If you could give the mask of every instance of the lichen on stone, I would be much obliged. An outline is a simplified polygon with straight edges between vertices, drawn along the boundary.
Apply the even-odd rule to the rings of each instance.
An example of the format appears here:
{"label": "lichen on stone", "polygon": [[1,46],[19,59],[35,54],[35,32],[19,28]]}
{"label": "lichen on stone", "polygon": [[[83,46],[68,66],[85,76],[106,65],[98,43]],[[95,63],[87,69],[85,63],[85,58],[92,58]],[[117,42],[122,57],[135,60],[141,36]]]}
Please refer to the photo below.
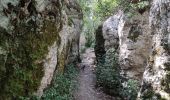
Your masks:
{"label": "lichen on stone", "polygon": [[[71,21],[72,26],[68,26],[67,14],[64,15],[62,12],[65,10],[62,6],[64,1],[60,0],[51,1],[39,0],[32,0],[28,1],[18,0],[1,0],[0,7],[0,18],[1,16],[0,30],[1,34],[0,35],[0,79],[1,82],[0,85],[1,88],[0,93],[0,99],[10,100],[13,99],[17,99],[20,97],[27,97],[32,96],[40,87],[41,91],[41,95],[44,89],[52,82],[47,79],[41,80],[49,72],[44,72],[46,68],[52,67],[53,72],[50,73],[50,79],[56,70],[64,71],[66,63],[67,62],[69,53],[73,53],[70,51],[73,47],[73,44],[77,46],[78,36],[80,30],[79,24],[80,26],[81,19],[77,18],[79,20],[75,24],[78,26],[77,31]],[[55,43],[55,47],[53,48],[57,51],[51,51],[56,54],[51,59],[51,53],[49,58],[49,53],[50,53],[54,43]],[[77,57],[78,53],[78,52],[72,55]],[[2,12],[8,10],[10,11],[10,13]],[[9,5],[12,5],[12,8],[8,8]],[[53,66],[51,63],[51,62],[55,62]],[[49,81],[45,84],[44,81]],[[67,28],[63,28],[64,25]],[[47,63],[51,65],[49,67]],[[55,57],[57,59],[52,59]]]}
{"label": "lichen on stone", "polygon": [[131,30],[130,28],[129,34],[127,38],[131,39],[133,42],[136,42],[138,37],[139,37],[140,34],[141,36],[141,32],[142,28],[141,30],[140,26],[134,25],[132,25]]}
{"label": "lichen on stone", "polygon": [[[1,53],[0,56],[5,63],[1,62],[0,65],[4,64],[2,65],[0,69],[0,74],[1,72],[0,79],[1,83],[0,86],[2,89],[0,92],[0,99],[16,99],[21,96],[31,96],[37,89],[40,84],[41,79],[44,73],[43,70],[43,63],[42,61],[45,57],[48,52],[48,47],[54,43],[56,40],[58,44],[59,42],[59,34],[58,34],[60,23],[57,25],[49,20],[44,20],[44,18],[42,23],[39,23],[44,27],[40,28],[40,24],[35,23],[39,21],[36,16],[38,16],[33,13],[29,13],[34,15],[29,16],[23,15],[27,18],[22,18],[17,20],[16,24],[12,23],[10,23],[10,24],[14,26],[14,28],[11,35],[6,30],[1,30],[1,39],[0,48],[4,48],[2,53],[6,52],[7,57],[2,55]],[[42,34],[40,34],[37,30],[39,27]],[[19,6],[21,5],[17,5],[15,6]],[[11,19],[7,19],[9,20],[11,21]],[[9,17],[4,17],[7,18]],[[3,27],[6,28],[8,27]]]}

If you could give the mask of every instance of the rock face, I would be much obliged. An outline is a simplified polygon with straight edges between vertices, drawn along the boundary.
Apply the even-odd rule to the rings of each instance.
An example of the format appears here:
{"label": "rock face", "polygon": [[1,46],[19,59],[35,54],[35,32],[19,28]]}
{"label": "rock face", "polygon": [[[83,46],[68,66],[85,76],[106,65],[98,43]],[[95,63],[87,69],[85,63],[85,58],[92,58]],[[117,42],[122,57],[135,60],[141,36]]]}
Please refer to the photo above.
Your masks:
{"label": "rock face", "polygon": [[0,3],[0,39],[0,88],[1,86],[0,95],[0,99],[6,99],[4,100],[12,99],[16,99],[20,96],[30,96],[33,94],[40,96],[43,94],[43,90],[50,84],[54,74],[63,72],[65,64],[69,63],[74,62],[79,58],[79,38],[81,30],[82,24],[82,14],[81,10],[79,6],[75,0],[22,0],[1,0]]}
{"label": "rock face", "polygon": [[116,15],[112,16],[104,22],[103,27],[103,35],[105,42],[105,47],[104,45],[105,50],[107,50],[111,48],[114,48],[117,52],[119,55],[119,62],[121,69],[121,73],[123,77],[137,79],[137,80],[141,80],[144,70],[146,63],[147,57],[148,59],[151,43],[151,39],[148,27],[148,22],[149,24],[148,17],[148,13],[147,11],[142,15],[136,12],[137,14],[130,17],[126,14],[122,13],[124,12],[119,11]]}
{"label": "rock face", "polygon": [[151,49],[151,37],[148,26],[149,23],[148,18],[148,12],[146,11],[143,15],[137,14],[129,18],[125,14],[124,18],[121,19],[118,27],[119,41],[119,45],[120,49],[119,54],[119,60],[122,72],[121,74],[126,77],[135,79],[140,80],[142,79],[142,77],[146,64],[148,56],[149,58],[149,53]]}
{"label": "rock face", "polygon": [[102,33],[103,33],[103,37],[105,41],[104,42],[104,46],[105,50],[107,50],[111,48],[115,48],[115,50],[118,50],[119,46],[119,41],[118,28],[121,17],[122,19],[123,13],[121,11],[120,12],[113,16],[112,16],[106,20],[103,24]]}
{"label": "rock face", "polygon": [[119,63],[121,68],[121,72],[122,76],[128,79],[130,78],[140,80],[138,81],[143,81],[139,94],[138,93],[139,100],[160,100],[164,99],[166,100],[170,100],[170,0],[153,0],[151,4],[150,12],[149,14],[146,10],[142,15],[136,12],[134,16],[128,16],[128,14],[123,14],[122,12],[118,12],[116,15],[112,16],[103,23],[103,29],[102,36],[104,40],[104,45],[103,49],[106,51],[111,48],[114,48],[119,54]]}
{"label": "rock face", "polygon": [[149,25],[153,39],[152,37],[152,51],[148,61],[146,69],[143,75],[143,82],[141,90],[139,94],[140,99],[143,100],[147,99],[158,100],[162,100],[162,99],[166,100],[170,100],[170,51],[169,42],[168,42],[170,39],[169,37],[170,33],[170,0],[153,0],[152,5],[150,11],[150,19],[149,17],[150,27]]}

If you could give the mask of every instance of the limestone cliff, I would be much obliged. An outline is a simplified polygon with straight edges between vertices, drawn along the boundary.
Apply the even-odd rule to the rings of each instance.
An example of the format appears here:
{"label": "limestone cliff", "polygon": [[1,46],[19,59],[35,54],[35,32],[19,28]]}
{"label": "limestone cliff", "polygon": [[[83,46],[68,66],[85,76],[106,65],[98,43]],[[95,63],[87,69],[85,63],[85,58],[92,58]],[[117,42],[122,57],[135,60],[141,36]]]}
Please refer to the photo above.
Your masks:
{"label": "limestone cliff", "polygon": [[103,49],[107,50],[111,48],[115,49],[119,55],[119,62],[121,70],[121,75],[127,79],[136,79],[143,83],[142,84],[139,94],[138,93],[139,100],[170,100],[170,69],[169,71],[170,63],[170,0],[151,0],[151,8],[146,9],[142,14],[137,12],[132,14],[128,14],[131,12],[125,13],[119,11],[116,15],[112,16],[106,20],[103,24],[102,29],[102,36],[104,40],[104,44]]}
{"label": "limestone cliff", "polygon": [[157,100],[170,100],[170,48],[169,44],[170,37],[169,39],[170,33],[170,0],[153,0],[150,11],[150,15],[149,22],[150,22],[149,27],[151,31],[152,39],[152,51],[148,60],[147,65],[145,71],[143,75],[143,82],[141,90],[139,94],[140,99],[144,100],[148,99]]}
{"label": "limestone cliff", "polygon": [[131,17],[128,17],[125,13],[125,16],[121,19],[118,27],[119,43],[120,50],[119,53],[119,62],[121,67],[122,75],[128,78],[132,78],[134,79],[141,80],[146,64],[147,58],[148,58],[151,47],[151,36],[149,32],[148,26],[149,22],[148,19],[149,15],[147,11],[143,14],[142,15],[136,12],[136,14]]}
{"label": "limestone cliff", "polygon": [[132,16],[127,16],[129,15],[125,13],[125,14],[121,11],[119,11],[116,15],[112,16],[106,20],[103,24],[103,35],[105,42],[105,50],[107,50],[111,48],[114,48],[117,52],[119,55],[119,62],[121,69],[121,73],[123,77],[137,79],[137,80],[141,80],[144,70],[146,63],[146,59],[148,58],[151,44],[149,43],[151,42],[150,37],[151,39],[150,34],[148,30],[148,22],[149,24],[148,17],[148,13],[147,11],[142,15],[137,12],[136,13],[136,14]]}
{"label": "limestone cliff", "polygon": [[75,62],[79,57],[79,38],[82,25],[82,14],[81,10],[79,6],[75,0],[1,0],[0,3],[0,50],[0,99],[10,100],[11,99],[16,99],[21,96],[30,96],[34,94],[41,96],[45,88],[50,84],[52,79],[55,72],[60,73],[64,72],[64,67],[66,63]]}

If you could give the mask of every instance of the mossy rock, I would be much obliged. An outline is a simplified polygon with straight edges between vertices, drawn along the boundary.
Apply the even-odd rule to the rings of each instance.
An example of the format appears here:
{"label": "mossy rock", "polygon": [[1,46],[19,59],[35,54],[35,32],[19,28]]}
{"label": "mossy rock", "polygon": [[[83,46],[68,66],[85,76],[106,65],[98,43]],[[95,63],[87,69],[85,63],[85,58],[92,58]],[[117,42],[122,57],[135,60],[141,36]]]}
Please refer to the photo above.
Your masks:
{"label": "mossy rock", "polygon": [[[21,96],[31,96],[37,89],[40,84],[41,78],[42,78],[44,73],[43,70],[43,64],[42,60],[46,57],[45,56],[48,52],[48,47],[52,45],[56,40],[59,46],[60,42],[59,32],[59,28],[55,25],[57,24],[49,20],[44,20],[43,24],[43,28],[41,30],[41,34],[33,30],[29,30],[32,28],[38,28],[31,25],[26,27],[23,23],[21,26],[16,27],[15,32],[14,30],[14,35],[9,35],[5,32],[0,34],[1,41],[0,45],[1,49],[0,60],[0,82],[1,80],[0,88],[1,86],[0,95],[0,99],[10,100],[11,99],[16,99],[20,97]],[[3,54],[2,52],[3,49]]]}

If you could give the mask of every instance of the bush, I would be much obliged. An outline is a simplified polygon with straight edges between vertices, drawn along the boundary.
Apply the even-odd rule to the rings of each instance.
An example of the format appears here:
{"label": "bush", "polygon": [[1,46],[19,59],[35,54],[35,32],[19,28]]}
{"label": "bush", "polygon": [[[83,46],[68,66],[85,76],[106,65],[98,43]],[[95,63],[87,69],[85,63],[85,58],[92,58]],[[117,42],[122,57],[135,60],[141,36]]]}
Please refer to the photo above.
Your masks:
{"label": "bush", "polygon": [[59,74],[55,76],[53,85],[48,89],[45,91],[42,97],[42,100],[73,100],[73,90],[75,87],[75,83],[74,79],[76,76],[78,71],[77,70],[74,66],[75,65],[70,64],[72,65],[67,66],[66,68],[67,68],[65,73],[64,74],[60,74],[59,76]]}
{"label": "bush", "polygon": [[92,31],[90,32],[86,32],[85,35],[86,42],[85,45],[86,48],[93,47],[94,47],[95,42],[94,35],[95,34],[91,34],[95,32]]}
{"label": "bush", "polygon": [[119,66],[116,55],[115,56],[115,51],[111,49],[107,51],[105,57],[103,57],[99,60],[96,71],[97,85],[103,87],[103,90],[107,93],[113,95],[118,95],[121,87],[121,83],[120,80],[121,80],[119,72]]}
{"label": "bush", "polygon": [[124,81],[122,77],[120,75],[120,71],[118,61],[118,57],[114,49],[109,49],[103,57],[99,58],[99,59],[96,70],[97,85],[101,87],[103,87],[104,92],[108,93],[108,94],[121,97],[122,99],[129,100],[136,100],[139,88],[139,84],[137,80],[130,79],[122,84],[121,82]]}
{"label": "bush", "polygon": [[38,96],[32,95],[28,97],[26,97],[20,96],[15,99],[16,100],[40,100],[40,98]]}
{"label": "bush", "polygon": [[96,16],[101,18],[103,20],[107,18],[109,16],[113,15],[115,7],[116,8],[117,8],[119,1],[120,0],[98,0],[98,2],[96,4],[95,10],[95,14]]}
{"label": "bush", "polygon": [[139,89],[139,84],[137,80],[129,79],[124,85],[123,89],[122,90],[122,96],[126,98],[128,100],[136,100]]}

